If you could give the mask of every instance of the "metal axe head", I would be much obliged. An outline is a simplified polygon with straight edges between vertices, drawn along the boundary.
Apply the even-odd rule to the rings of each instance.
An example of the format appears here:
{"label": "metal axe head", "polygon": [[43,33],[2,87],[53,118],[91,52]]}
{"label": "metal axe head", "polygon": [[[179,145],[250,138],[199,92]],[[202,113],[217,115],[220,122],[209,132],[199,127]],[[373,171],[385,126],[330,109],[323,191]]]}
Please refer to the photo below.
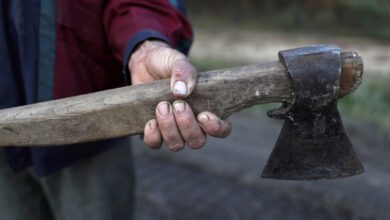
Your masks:
{"label": "metal axe head", "polygon": [[337,109],[337,101],[340,82],[341,64],[341,48],[329,45],[317,45],[278,52],[279,59],[286,67],[293,83],[295,88],[295,97],[293,103],[283,105],[281,114],[281,109],[267,113],[271,117],[285,118],[284,125],[266,166],[261,177],[277,179],[303,180],[320,179],[329,179],[352,176],[362,173],[364,169],[353,148],[351,143],[344,130],[340,115]]}

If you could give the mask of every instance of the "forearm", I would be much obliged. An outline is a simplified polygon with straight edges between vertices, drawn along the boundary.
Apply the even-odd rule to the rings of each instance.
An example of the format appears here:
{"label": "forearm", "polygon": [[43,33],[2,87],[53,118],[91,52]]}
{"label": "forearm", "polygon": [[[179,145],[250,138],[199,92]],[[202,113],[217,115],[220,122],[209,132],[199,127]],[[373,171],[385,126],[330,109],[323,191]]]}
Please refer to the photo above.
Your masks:
{"label": "forearm", "polygon": [[129,0],[125,1],[121,0],[110,0],[105,7],[103,20],[107,39],[115,56],[119,59],[127,63],[129,56],[137,45],[147,39],[158,39],[166,42],[174,48],[179,42],[184,40],[191,41],[192,37],[192,29],[186,17],[175,8],[166,0],[152,0],[148,1],[140,0]]}

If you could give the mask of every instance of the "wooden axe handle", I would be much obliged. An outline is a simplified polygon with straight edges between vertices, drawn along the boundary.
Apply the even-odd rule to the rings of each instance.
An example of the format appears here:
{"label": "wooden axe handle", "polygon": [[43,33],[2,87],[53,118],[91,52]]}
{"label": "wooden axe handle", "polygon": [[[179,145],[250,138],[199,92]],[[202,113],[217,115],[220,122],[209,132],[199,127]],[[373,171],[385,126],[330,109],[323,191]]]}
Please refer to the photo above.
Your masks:
{"label": "wooden axe handle", "polygon": [[[2,110],[0,112],[0,146],[46,146],[79,143],[142,133],[146,122],[155,117],[155,107],[161,101],[166,100],[171,101],[175,100],[170,91],[170,80],[166,79],[146,84],[119,88],[78,96]],[[276,102],[292,102],[294,89],[284,66],[279,62],[266,63],[221,70],[199,73],[197,85],[194,92],[186,100],[192,107],[196,114],[203,111],[211,111],[224,119],[233,113],[257,104]],[[355,90],[361,81],[363,69],[362,59],[355,52],[343,52],[342,57],[343,64],[341,78],[340,97],[344,96]]]}

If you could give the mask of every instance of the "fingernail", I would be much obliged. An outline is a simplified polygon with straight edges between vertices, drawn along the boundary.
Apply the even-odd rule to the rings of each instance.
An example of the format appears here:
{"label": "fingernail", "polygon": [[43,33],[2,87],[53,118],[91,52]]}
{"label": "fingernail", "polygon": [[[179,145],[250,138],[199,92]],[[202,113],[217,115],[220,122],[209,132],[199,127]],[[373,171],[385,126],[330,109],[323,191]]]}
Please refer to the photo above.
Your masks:
{"label": "fingernail", "polygon": [[198,120],[202,123],[207,123],[209,120],[209,116],[205,113],[201,113],[200,115],[199,113]]}
{"label": "fingernail", "polygon": [[156,121],[154,120],[153,120],[149,122],[149,126],[151,129],[155,129],[157,124],[156,125]]}
{"label": "fingernail", "polygon": [[162,103],[158,105],[158,110],[160,114],[160,115],[165,116],[169,113],[169,107],[167,103],[165,102]]}
{"label": "fingernail", "polygon": [[173,87],[173,93],[179,95],[186,95],[187,93],[187,85],[182,81],[176,81]]}
{"label": "fingernail", "polygon": [[176,113],[179,114],[185,111],[185,103],[181,101],[178,101],[174,103],[173,106]]}

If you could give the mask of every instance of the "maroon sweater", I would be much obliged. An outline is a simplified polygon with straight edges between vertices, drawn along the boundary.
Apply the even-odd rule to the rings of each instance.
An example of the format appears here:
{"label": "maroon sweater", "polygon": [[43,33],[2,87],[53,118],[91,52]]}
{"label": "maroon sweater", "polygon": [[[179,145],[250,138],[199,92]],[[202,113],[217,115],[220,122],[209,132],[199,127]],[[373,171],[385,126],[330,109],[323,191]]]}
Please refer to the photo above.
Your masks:
{"label": "maroon sweater", "polygon": [[60,98],[98,91],[124,85],[123,80],[122,69],[126,70],[128,58],[135,46],[140,42],[149,38],[158,38],[168,42],[174,47],[192,39],[192,29],[184,14],[172,6],[168,0],[82,0],[73,1],[65,0],[60,0],[57,5],[57,27],[56,58],[54,88],[54,98]]}
{"label": "maroon sweater", "polygon": [[[28,51],[30,53],[22,52],[20,59],[15,55],[13,64],[20,64],[16,69],[23,67],[21,82],[15,83],[23,87],[15,89],[25,93],[25,97],[19,104],[29,104],[37,101],[37,76],[39,71],[40,79],[45,79],[49,81],[48,92],[52,93],[50,98],[56,99],[88,93],[130,84],[129,70],[127,68],[127,62],[134,48],[141,42],[147,39],[160,39],[187,53],[192,40],[192,29],[186,18],[182,0],[56,0],[56,13],[47,9],[39,11],[39,0],[34,0],[33,8],[21,1],[13,2],[14,17],[8,22],[12,25],[18,20],[18,25],[10,31],[16,37],[13,41],[14,47]],[[69,164],[97,153],[116,145],[124,140],[116,139],[111,140],[49,148],[6,148],[7,158],[14,171],[21,170],[29,166],[33,165],[38,176],[46,175],[56,171]],[[55,33],[56,39],[52,39],[54,47],[44,47],[50,43],[39,41],[40,52],[33,46],[36,42],[32,39],[41,39],[42,30],[46,33]],[[50,19],[54,22],[52,30],[44,28],[39,31],[33,28],[40,25],[34,25],[45,13],[54,15],[40,24],[42,29]],[[44,69],[45,65],[41,65],[38,72],[36,66],[38,53],[44,61],[53,60],[54,72]],[[27,67],[28,71],[24,71]]]}

